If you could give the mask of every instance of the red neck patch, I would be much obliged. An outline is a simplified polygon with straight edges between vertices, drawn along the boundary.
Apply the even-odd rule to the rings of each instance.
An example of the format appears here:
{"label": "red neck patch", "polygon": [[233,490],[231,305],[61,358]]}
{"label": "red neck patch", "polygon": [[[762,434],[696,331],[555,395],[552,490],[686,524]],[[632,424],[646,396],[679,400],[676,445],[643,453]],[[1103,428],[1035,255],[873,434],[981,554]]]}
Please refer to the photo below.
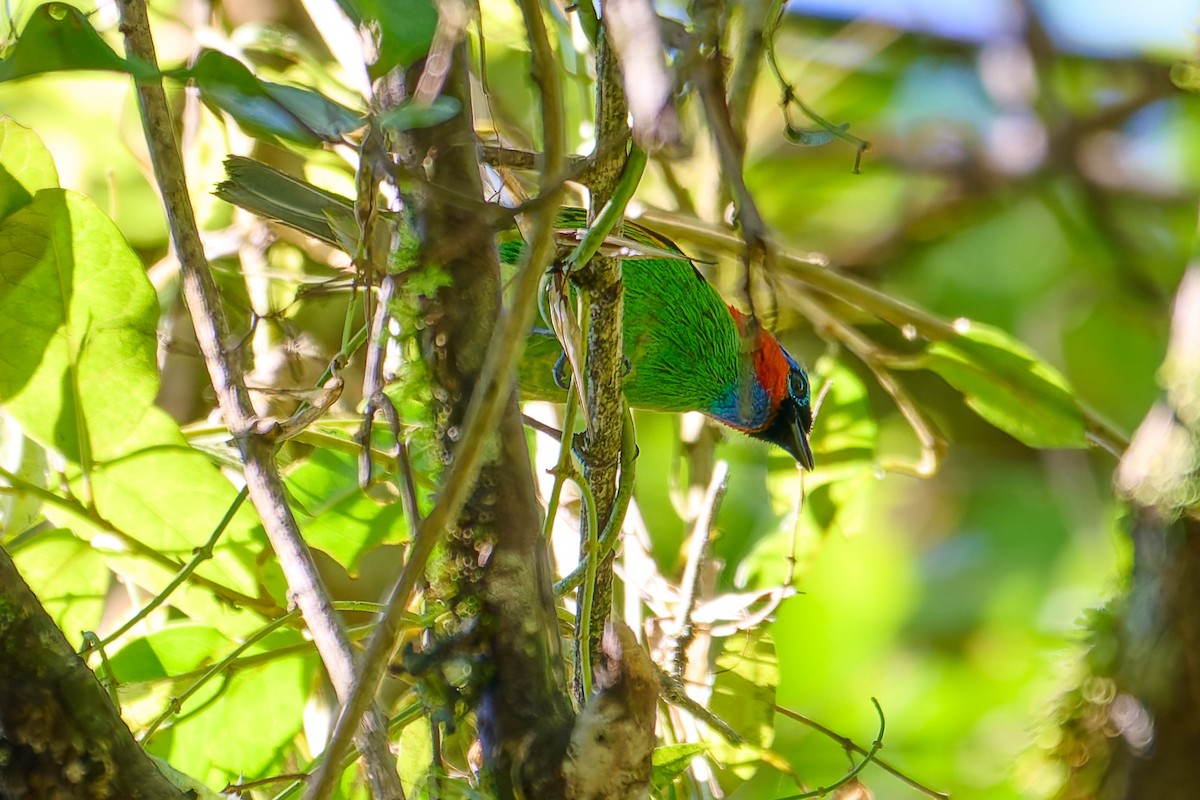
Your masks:
{"label": "red neck patch", "polygon": [[[752,363],[755,376],[770,398],[772,407],[776,406],[786,397],[788,390],[788,383],[791,367],[780,345],[773,335],[760,325],[754,322],[754,345],[752,355]],[[745,336],[747,326],[751,319],[730,305],[730,311],[741,334]]]}

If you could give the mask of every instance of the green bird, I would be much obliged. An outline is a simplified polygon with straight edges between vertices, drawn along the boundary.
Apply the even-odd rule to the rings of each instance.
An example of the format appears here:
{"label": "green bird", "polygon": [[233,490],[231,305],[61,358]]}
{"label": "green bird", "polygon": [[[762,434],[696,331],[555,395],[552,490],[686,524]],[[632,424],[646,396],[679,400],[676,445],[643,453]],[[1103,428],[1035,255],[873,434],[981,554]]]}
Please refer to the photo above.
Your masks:
{"label": "green bird", "polygon": [[[628,220],[623,233],[637,245],[643,245],[649,256],[624,259],[621,278],[625,289],[623,339],[628,371],[622,386],[631,407],[667,412],[698,411],[748,435],[780,446],[809,471],[815,465],[808,438],[813,423],[809,375],[770,333],[728,304],[672,241]],[[347,232],[354,231],[352,201],[312,186],[250,159],[232,157],[227,163],[228,179],[217,187],[216,196],[264,217],[286,224],[345,250],[349,246]],[[558,339],[548,329],[533,329],[517,374],[522,398],[561,401],[565,398],[562,374],[563,352]],[[581,209],[562,209],[559,226],[572,231],[585,227],[586,217]],[[500,246],[502,260],[515,264],[522,242],[505,242]]]}

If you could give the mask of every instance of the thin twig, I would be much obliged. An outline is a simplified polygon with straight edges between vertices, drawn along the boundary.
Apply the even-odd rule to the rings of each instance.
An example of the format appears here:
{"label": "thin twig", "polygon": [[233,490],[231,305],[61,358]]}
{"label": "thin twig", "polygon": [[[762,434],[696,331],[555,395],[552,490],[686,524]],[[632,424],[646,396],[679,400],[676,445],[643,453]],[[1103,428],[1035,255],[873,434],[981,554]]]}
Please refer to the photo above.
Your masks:
{"label": "thin twig", "polygon": [[836,318],[822,306],[797,292],[792,298],[815,328],[840,341],[866,364],[880,385],[891,397],[921,445],[921,459],[915,464],[894,461],[880,465],[887,471],[919,477],[930,477],[936,474],[946,450],[946,442],[934,425],[882,361],[878,347],[854,328]]}
{"label": "thin twig", "polygon": [[364,407],[361,426],[353,438],[359,446],[358,482],[364,490],[370,485],[372,477],[371,443],[375,415],[384,404],[390,403],[383,391],[383,373],[384,351],[387,338],[387,323],[390,318],[390,305],[395,293],[396,283],[394,276],[388,275],[382,279],[374,312],[371,319],[363,381]]}
{"label": "thin twig", "polygon": [[[248,493],[257,511],[286,578],[291,596],[299,606],[339,696],[348,696],[354,688],[354,659],[350,644],[331,605],[313,561],[292,514],[275,461],[271,427],[262,427],[252,408],[240,365],[227,348],[230,330],[195,222],[178,145],[174,137],[174,124],[160,79],[137,83],[137,94],[151,159],[164,204],[175,250],[179,257],[184,294],[196,334],[224,419],[241,450]],[[376,711],[364,718],[360,747],[365,757],[374,790],[378,796],[402,796],[402,790],[388,746],[384,717]],[[127,54],[158,69],[145,0],[118,0]]]}
{"label": "thin twig", "polygon": [[679,678],[683,677],[686,661],[686,653],[695,635],[692,613],[696,601],[702,566],[706,560],[710,542],[713,522],[727,487],[728,464],[724,461],[717,461],[703,500],[702,508],[696,518],[689,542],[688,558],[681,584],[681,593],[675,621],[675,634],[670,661],[674,674]]}
{"label": "thin twig", "polygon": [[81,650],[79,655],[85,658],[93,650],[104,647],[115,641],[131,629],[168,599],[172,593],[182,585],[204,560],[211,559],[217,542],[247,498],[247,490],[243,487],[205,544],[195,550],[194,556],[164,588],[149,602],[142,606],[134,616],[102,640],[97,639]]}
{"label": "thin twig", "polygon": [[[819,732],[838,743],[843,749],[866,756],[869,751],[848,738],[841,735],[821,724],[797,712],[792,711],[782,706],[775,705],[776,712],[805,725]],[[936,791],[922,784],[882,759],[876,757],[871,760],[882,769],[911,787],[937,800],[950,800],[949,794]]]}
{"label": "thin twig", "polygon": [[[599,558],[603,559],[615,549],[632,494],[636,476],[636,461],[638,453],[631,413],[626,409],[622,435],[620,475],[612,512],[599,539]],[[586,553],[574,570],[554,585],[555,596],[560,597],[576,588],[589,569],[589,558]]]}
{"label": "thin twig", "polygon": [[867,765],[875,761],[875,757],[878,751],[882,747],[886,724],[882,709],[877,699],[871,698],[873,704],[878,714],[880,725],[877,735],[870,748],[865,752],[863,760],[830,786],[819,787],[815,790],[785,797],[777,800],[807,800],[811,798],[824,797],[853,780]]}

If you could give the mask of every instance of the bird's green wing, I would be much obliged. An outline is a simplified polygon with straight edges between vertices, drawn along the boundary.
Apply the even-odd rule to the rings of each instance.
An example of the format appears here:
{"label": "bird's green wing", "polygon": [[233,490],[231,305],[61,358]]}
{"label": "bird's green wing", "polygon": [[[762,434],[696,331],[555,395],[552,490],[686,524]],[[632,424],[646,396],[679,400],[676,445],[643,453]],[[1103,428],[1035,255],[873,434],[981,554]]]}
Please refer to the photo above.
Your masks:
{"label": "bird's green wing", "polygon": [[517,369],[518,387],[522,400],[539,400],[558,403],[565,402],[567,392],[556,382],[555,373],[559,361],[563,356],[563,350],[553,332],[544,328],[534,328],[526,340],[526,348]]}

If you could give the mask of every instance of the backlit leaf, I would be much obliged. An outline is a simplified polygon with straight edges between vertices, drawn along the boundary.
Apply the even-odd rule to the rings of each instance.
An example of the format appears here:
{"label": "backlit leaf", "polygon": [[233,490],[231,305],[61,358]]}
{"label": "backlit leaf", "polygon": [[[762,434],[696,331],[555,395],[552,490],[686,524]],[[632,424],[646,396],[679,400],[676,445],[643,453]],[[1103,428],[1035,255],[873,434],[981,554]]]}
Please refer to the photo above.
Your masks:
{"label": "backlit leaf", "polygon": [[1064,377],[1019,342],[1000,330],[972,322],[970,328],[954,339],[932,343],[918,363],[938,374],[962,393],[967,404],[984,419],[1030,447],[1041,448],[1081,448],[1087,445],[1085,419],[1074,394]]}
{"label": "backlit leaf", "polygon": [[0,120],[0,219],[30,202],[39,189],[58,187],[58,175],[53,159],[37,134],[10,119],[4,118]]}

